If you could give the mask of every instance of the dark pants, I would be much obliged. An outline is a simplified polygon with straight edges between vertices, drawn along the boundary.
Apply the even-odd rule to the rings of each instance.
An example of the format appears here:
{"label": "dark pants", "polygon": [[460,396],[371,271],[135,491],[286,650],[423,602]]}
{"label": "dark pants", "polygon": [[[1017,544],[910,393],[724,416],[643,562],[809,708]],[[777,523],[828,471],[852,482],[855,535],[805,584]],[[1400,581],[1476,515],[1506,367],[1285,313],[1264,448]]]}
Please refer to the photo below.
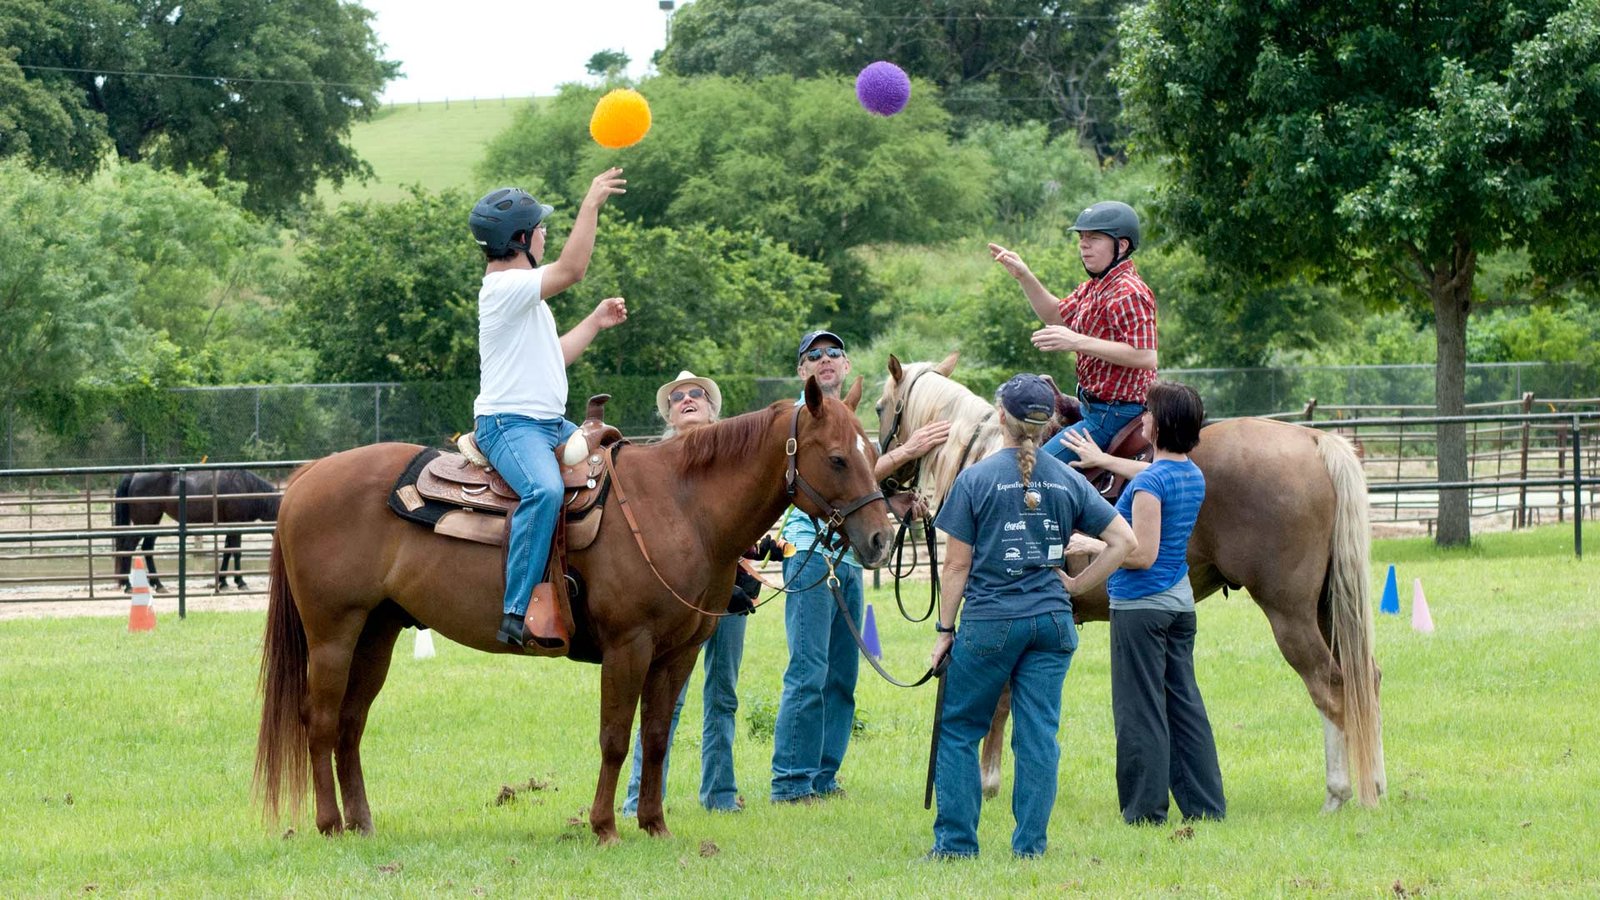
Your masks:
{"label": "dark pants", "polygon": [[1185,819],[1225,817],[1225,799],[1214,738],[1194,675],[1193,650],[1196,628],[1196,613],[1153,610],[1114,610],[1110,612],[1112,696],[1117,756],[1116,778],[1122,815],[1128,823],[1164,823],[1167,817],[1169,789]]}

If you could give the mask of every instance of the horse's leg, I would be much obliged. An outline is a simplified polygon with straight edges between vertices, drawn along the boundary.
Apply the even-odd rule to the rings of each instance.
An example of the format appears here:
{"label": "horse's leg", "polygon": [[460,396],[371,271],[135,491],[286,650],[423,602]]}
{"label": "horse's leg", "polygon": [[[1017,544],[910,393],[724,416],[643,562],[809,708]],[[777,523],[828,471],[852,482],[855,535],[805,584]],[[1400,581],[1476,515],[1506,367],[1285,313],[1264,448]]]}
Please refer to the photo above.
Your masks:
{"label": "horse's leg", "polygon": [[131,592],[131,585],[129,581],[129,572],[131,568],[131,555],[137,548],[139,541],[138,537],[122,536],[114,537],[114,548],[115,554],[113,562],[114,573],[118,578],[119,589],[126,593]]}
{"label": "horse's leg", "polygon": [[1291,604],[1278,602],[1270,595],[1258,600],[1271,625],[1275,639],[1284,658],[1299,675],[1324,721],[1326,798],[1323,807],[1324,812],[1337,811],[1352,795],[1343,725],[1342,687],[1343,677],[1317,623],[1314,603]]}
{"label": "horse's leg", "polygon": [[1011,691],[1009,681],[1004,687],[999,698],[990,729],[983,742],[981,761],[981,779],[983,796],[989,800],[999,795],[1001,784],[1001,770],[1005,741],[1005,730],[1011,704]]}
{"label": "horse's leg", "polygon": [[[628,751],[634,712],[638,707],[653,648],[648,636],[642,633],[630,643],[607,646],[602,654],[600,732],[601,766],[594,800],[590,810],[590,826],[602,847],[620,842],[615,821],[615,797],[618,778]],[[655,787],[659,794],[659,779]],[[671,704],[668,700],[668,717]]]}
{"label": "horse's leg", "polygon": [[[233,559],[234,581],[237,588],[242,590],[248,587],[242,576],[242,536],[237,534],[227,536],[226,548],[230,550]],[[226,553],[223,565],[226,569]]]}
{"label": "horse's leg", "polygon": [[142,550],[146,563],[148,578],[153,590],[164,590],[157,574],[156,563],[153,553],[153,549],[156,539],[154,535],[144,536]]}
{"label": "horse's leg", "polygon": [[307,705],[305,710],[317,827],[324,834],[341,832],[341,818],[336,793],[332,758],[339,736],[342,709],[352,668],[354,652],[366,620],[365,611],[353,611],[341,620],[328,623],[331,627],[313,643],[309,641],[312,631],[308,626]]}
{"label": "horse's leg", "polygon": [[697,644],[652,664],[643,686],[640,733],[642,760],[640,799],[637,814],[639,826],[653,837],[670,837],[664,818],[664,763],[670,738],[670,722],[676,701],[692,671],[700,649]]}
{"label": "horse's leg", "polygon": [[340,716],[336,760],[340,796],[343,804],[346,829],[364,834],[373,833],[372,812],[367,801],[360,758],[360,745],[371,704],[383,686],[391,662],[393,649],[404,622],[398,607],[386,604],[373,611],[356,645]]}

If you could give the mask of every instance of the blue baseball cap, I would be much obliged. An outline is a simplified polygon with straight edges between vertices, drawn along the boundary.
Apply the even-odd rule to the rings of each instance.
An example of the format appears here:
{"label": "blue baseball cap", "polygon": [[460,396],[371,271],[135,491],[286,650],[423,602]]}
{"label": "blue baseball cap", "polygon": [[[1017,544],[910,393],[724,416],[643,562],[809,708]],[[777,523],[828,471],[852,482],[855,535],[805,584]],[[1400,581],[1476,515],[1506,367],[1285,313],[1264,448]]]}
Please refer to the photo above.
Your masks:
{"label": "blue baseball cap", "polygon": [[1033,374],[1018,374],[1003,384],[997,393],[1002,406],[1008,414],[1017,419],[1032,424],[1046,424],[1055,413],[1055,391],[1044,378]]}
{"label": "blue baseball cap", "polygon": [[843,341],[838,335],[826,330],[815,330],[806,333],[801,339],[797,353],[797,362],[803,359],[804,355],[816,341],[822,338],[832,339],[843,350],[845,346]]}

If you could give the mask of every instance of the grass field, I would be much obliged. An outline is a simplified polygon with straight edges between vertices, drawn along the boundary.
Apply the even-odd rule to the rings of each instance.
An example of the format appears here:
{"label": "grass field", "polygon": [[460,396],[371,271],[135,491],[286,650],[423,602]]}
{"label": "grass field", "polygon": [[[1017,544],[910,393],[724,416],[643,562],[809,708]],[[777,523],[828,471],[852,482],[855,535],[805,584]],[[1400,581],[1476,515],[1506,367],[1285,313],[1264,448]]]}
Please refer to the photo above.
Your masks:
{"label": "grass field", "polygon": [[338,191],[324,181],[318,195],[328,205],[368,200],[389,201],[405,197],[407,185],[417,184],[434,191],[452,187],[465,187],[473,184],[473,169],[482,160],[485,144],[510,124],[516,111],[532,101],[528,98],[498,98],[398,105],[380,110],[370,122],[359,123],[352,129],[351,143],[357,153],[373,167],[376,178],[364,184],[348,180]]}
{"label": "grass field", "polygon": [[[260,823],[248,795],[258,704],[254,690],[262,616],[259,612],[163,617],[155,634],[127,635],[116,618],[0,622],[0,829],[0,896],[107,894],[361,896],[605,895],[1084,895],[1593,896],[1600,891],[1600,759],[1596,759],[1596,647],[1600,642],[1600,568],[1572,559],[1570,530],[1486,535],[1469,551],[1443,554],[1425,541],[1380,541],[1373,547],[1373,584],[1395,563],[1409,615],[1411,578],[1421,578],[1439,631],[1419,636],[1404,617],[1378,616],[1390,793],[1380,808],[1321,815],[1322,760],[1319,721],[1248,599],[1212,597],[1202,605],[1198,662],[1230,794],[1227,822],[1136,830],[1122,825],[1115,804],[1105,624],[1088,625],[1065,690],[1061,788],[1044,860],[1019,864],[1008,856],[1009,790],[985,808],[982,860],[963,864],[915,864],[930,842],[931,815],[920,807],[933,691],[897,691],[864,669],[858,694],[863,726],[841,773],[850,796],[810,808],[771,808],[765,801],[771,738],[750,736],[743,722],[771,716],[786,655],[777,607],[754,617],[745,658],[737,768],[750,807],[739,816],[703,813],[697,804],[699,702],[693,690],[669,783],[670,840],[653,840],[629,828],[620,847],[598,850],[582,819],[596,779],[597,668],[561,662],[490,657],[441,641],[436,659],[415,661],[407,631],[369,726],[363,753],[378,834],[330,839]],[[875,598],[889,665],[904,674],[921,670],[932,632],[899,621],[887,590]],[[502,784],[526,785],[532,777],[547,785],[497,806]]]}

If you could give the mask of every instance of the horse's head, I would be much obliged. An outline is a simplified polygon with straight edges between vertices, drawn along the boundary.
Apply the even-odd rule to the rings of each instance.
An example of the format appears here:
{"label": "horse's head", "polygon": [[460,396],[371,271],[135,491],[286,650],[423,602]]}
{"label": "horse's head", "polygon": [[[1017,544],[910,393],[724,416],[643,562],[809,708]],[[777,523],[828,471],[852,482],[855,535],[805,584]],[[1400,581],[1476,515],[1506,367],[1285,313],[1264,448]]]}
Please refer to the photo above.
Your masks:
{"label": "horse's head", "polygon": [[824,522],[831,522],[845,535],[861,563],[868,568],[876,568],[888,560],[895,530],[873,474],[877,455],[855,416],[862,385],[858,378],[843,401],[826,397],[814,378],[807,378],[804,405],[807,415],[796,414],[793,489],[795,506]]}

